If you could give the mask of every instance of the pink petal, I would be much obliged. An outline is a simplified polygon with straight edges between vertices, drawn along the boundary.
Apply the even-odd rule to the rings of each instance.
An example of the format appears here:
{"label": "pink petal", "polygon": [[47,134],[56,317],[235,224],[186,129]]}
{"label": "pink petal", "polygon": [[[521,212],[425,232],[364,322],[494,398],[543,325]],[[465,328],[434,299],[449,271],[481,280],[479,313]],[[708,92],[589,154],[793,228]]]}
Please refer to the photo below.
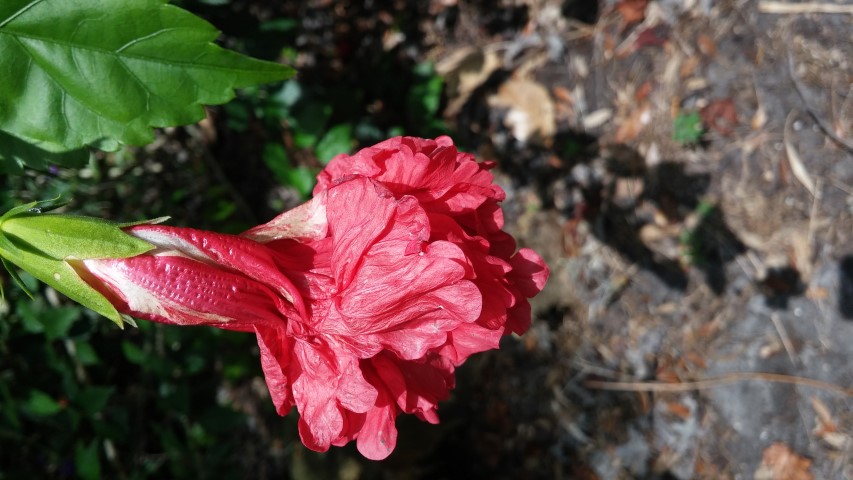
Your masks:
{"label": "pink petal", "polygon": [[395,424],[397,413],[397,408],[387,393],[383,392],[379,396],[376,406],[367,412],[357,438],[357,450],[365,457],[371,460],[383,460],[388,457],[396,446],[397,438],[397,430]]}
{"label": "pink petal", "polygon": [[471,355],[492,349],[497,349],[504,332],[503,327],[495,330],[483,327],[477,324],[464,324],[456,328],[448,336],[447,344],[441,349],[441,355],[451,361],[454,365],[459,366]]}
{"label": "pink petal", "polygon": [[288,374],[292,381],[292,390],[300,415],[298,426],[301,439],[305,446],[316,451],[327,451],[331,444],[341,435],[344,425],[344,420],[336,400],[338,379],[335,364],[334,354],[327,348],[319,348],[302,341],[297,341],[294,345],[293,352],[295,361],[291,363]]}
{"label": "pink petal", "polygon": [[290,344],[291,340],[285,337],[280,329],[256,326],[256,332],[260,350],[262,367],[271,398],[278,414],[282,416],[287,415],[294,403],[287,374],[290,361]]}
{"label": "pink petal", "polygon": [[547,266],[540,256],[532,250],[527,248],[522,248],[511,259],[512,271],[508,278],[526,297],[531,298],[540,292],[544,287],[550,273]]}
{"label": "pink petal", "polygon": [[280,214],[268,223],[255,227],[243,233],[242,236],[262,243],[266,243],[275,240],[288,239],[304,241],[321,239],[325,237],[327,232],[326,211],[326,201],[324,192],[318,192],[313,199],[295,208]]}

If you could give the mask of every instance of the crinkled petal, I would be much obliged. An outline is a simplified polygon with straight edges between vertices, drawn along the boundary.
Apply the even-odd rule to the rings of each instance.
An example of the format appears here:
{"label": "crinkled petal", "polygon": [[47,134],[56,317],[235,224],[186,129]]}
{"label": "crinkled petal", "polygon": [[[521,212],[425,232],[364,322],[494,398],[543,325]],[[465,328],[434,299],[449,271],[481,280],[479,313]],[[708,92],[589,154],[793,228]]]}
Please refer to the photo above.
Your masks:
{"label": "crinkled petal", "polygon": [[323,239],[327,233],[325,192],[318,192],[313,199],[297,207],[279,215],[269,222],[246,231],[241,235],[259,242],[264,243],[276,240],[287,239],[303,241]]}
{"label": "crinkled petal", "polygon": [[335,366],[334,354],[327,348],[314,346],[302,341],[296,341],[293,348],[294,360],[290,365],[288,374],[292,380],[292,391],[300,416],[298,427],[301,439],[305,446],[316,451],[327,451],[331,444],[341,435],[344,425],[344,420],[336,399],[337,395],[338,376]]}
{"label": "crinkled petal", "polygon": [[512,271],[508,278],[526,297],[531,298],[539,293],[544,287],[549,275],[549,269],[541,257],[532,250],[527,248],[522,248],[511,259]]}
{"label": "crinkled petal", "polygon": [[288,414],[294,403],[290,388],[290,382],[287,374],[291,358],[291,347],[292,339],[288,339],[279,328],[272,328],[256,326],[256,333],[260,350],[261,363],[267,385],[274,405],[278,414],[283,416]]}
{"label": "crinkled petal", "polygon": [[372,460],[382,460],[388,457],[396,446],[397,438],[397,429],[395,423],[398,410],[391,396],[384,388],[381,388],[375,406],[366,413],[360,430],[357,435],[357,449],[365,457]]}
{"label": "crinkled petal", "polygon": [[451,361],[455,366],[459,366],[471,355],[492,349],[497,349],[504,332],[502,326],[498,329],[492,329],[481,326],[477,324],[464,324],[456,328],[448,335],[448,339],[445,346],[441,350],[441,355]]}

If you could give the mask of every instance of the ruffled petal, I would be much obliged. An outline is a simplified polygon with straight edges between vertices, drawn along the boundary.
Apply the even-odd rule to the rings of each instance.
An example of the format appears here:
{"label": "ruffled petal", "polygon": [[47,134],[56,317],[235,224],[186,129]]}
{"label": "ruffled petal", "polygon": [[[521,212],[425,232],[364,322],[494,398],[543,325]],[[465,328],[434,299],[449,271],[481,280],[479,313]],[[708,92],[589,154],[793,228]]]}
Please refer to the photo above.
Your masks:
{"label": "ruffled petal", "polygon": [[282,416],[287,415],[294,404],[294,400],[291,392],[288,372],[291,359],[291,346],[292,340],[287,338],[283,333],[281,329],[256,326],[256,333],[260,350],[261,363],[267,385],[277,413]]}

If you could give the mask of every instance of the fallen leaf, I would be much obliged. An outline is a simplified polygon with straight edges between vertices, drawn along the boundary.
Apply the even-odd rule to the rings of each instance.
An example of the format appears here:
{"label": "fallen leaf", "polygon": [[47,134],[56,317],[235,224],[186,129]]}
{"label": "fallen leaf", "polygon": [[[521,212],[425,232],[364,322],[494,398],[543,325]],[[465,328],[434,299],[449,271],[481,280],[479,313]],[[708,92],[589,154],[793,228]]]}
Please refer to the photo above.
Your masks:
{"label": "fallen leaf", "polygon": [[497,70],[503,65],[498,55],[494,52],[472,47],[463,47],[453,52],[436,64],[436,72],[444,78],[448,100],[448,105],[444,112],[446,116],[451,117],[457,114],[462,107],[468,100],[473,92],[479,87]]}
{"label": "fallen leaf", "polygon": [[767,115],[761,103],[758,107],[752,118],[751,123],[751,128],[754,130],[758,130],[762,128],[766,124],[767,120]]}
{"label": "fallen leaf", "polygon": [[816,414],[818,419],[819,423],[825,425],[833,425],[834,430],[834,424],[831,413],[827,405],[821,400],[817,396],[812,396],[810,400],[812,407]]}
{"label": "fallen leaf", "polygon": [[716,44],[713,39],[709,36],[705,34],[699,34],[696,39],[698,48],[704,55],[709,56],[714,56],[717,50],[716,48]]}
{"label": "fallen leaf", "polygon": [[669,37],[668,29],[665,26],[659,25],[658,26],[647,28],[641,31],[634,44],[635,49],[640,49],[646,47],[658,47],[664,45],[667,41]]}
{"label": "fallen leaf", "polygon": [[700,63],[700,58],[696,56],[687,57],[679,67],[679,75],[682,80],[692,76],[695,72]]}
{"label": "fallen leaf", "polygon": [[683,420],[687,420],[692,414],[690,408],[679,402],[666,402],[666,408],[669,413]]}
{"label": "fallen leaf", "polygon": [[536,81],[524,78],[512,78],[500,86],[497,93],[488,98],[488,103],[491,107],[508,108],[505,118],[504,123],[511,131],[514,138],[523,144],[533,143],[547,146],[551,144],[556,129],[554,104],[546,88]]}
{"label": "fallen leaf", "polygon": [[735,104],[731,98],[713,100],[700,110],[700,116],[705,127],[726,136],[731,134],[738,122]]}
{"label": "fallen leaf", "polygon": [[809,471],[812,461],[799,455],[782,442],[776,442],[763,451],[762,462],[759,466],[754,475],[754,480],[813,480],[813,476]]}
{"label": "fallen leaf", "polygon": [[[629,117],[619,122],[619,127],[614,136],[614,141],[618,143],[626,143],[637,138],[642,131],[651,119],[650,110],[648,104],[643,104],[643,106],[633,111]],[[585,118],[585,127],[587,122]]]}
{"label": "fallen leaf", "polygon": [[586,115],[583,119],[583,125],[585,130],[590,130],[601,126],[608,122],[612,117],[613,113],[611,109],[607,108],[601,108]]}
{"label": "fallen leaf", "polygon": [[573,104],[572,94],[570,90],[564,87],[560,86],[556,86],[552,88],[552,92],[554,96],[558,102],[564,102],[569,104]]}
{"label": "fallen leaf", "polygon": [[825,288],[821,287],[809,287],[805,294],[806,298],[814,301],[825,300],[829,297],[829,290]]}
{"label": "fallen leaf", "polygon": [[622,28],[640,22],[645,19],[646,9],[650,0],[621,0],[615,7],[615,9],[622,18]]}
{"label": "fallen leaf", "polygon": [[563,252],[565,257],[570,258],[574,257],[580,254],[582,248],[586,241],[586,226],[582,215],[576,215],[564,223],[562,233]]}
{"label": "fallen leaf", "polygon": [[634,95],[635,102],[640,103],[644,101],[648,96],[651,92],[653,88],[653,85],[651,81],[646,81],[639,87],[637,89]]}

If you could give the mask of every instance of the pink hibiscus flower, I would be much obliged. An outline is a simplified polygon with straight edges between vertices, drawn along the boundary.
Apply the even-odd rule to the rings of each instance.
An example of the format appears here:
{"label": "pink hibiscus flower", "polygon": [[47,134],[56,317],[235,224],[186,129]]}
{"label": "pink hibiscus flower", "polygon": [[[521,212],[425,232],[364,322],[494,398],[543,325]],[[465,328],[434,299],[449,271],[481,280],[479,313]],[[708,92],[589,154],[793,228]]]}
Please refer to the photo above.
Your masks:
{"label": "pink hibiscus flower", "polygon": [[313,200],[239,236],[151,225],[130,226],[126,231],[158,247],[150,252],[133,258],[86,260],[78,264],[81,275],[124,313],[151,320],[184,325],[208,325],[257,334],[262,366],[277,413],[285,415],[295,406],[300,415],[299,432],[304,445],[320,452],[356,440],[359,451],[367,458],[384,459],[394,450],[397,433],[394,420],[402,411],[436,424],[438,405],[454,386],[454,371],[469,355],[497,347],[502,334],[524,332],[531,321],[528,299],[542,289],[549,271],[539,256],[526,248],[515,253],[515,241],[502,231],[503,221],[498,202],[504,198],[503,190],[493,184],[488,164],[479,164],[469,155],[457,152],[447,137],[432,140],[394,138],[351,156],[338,156],[320,176]]}

